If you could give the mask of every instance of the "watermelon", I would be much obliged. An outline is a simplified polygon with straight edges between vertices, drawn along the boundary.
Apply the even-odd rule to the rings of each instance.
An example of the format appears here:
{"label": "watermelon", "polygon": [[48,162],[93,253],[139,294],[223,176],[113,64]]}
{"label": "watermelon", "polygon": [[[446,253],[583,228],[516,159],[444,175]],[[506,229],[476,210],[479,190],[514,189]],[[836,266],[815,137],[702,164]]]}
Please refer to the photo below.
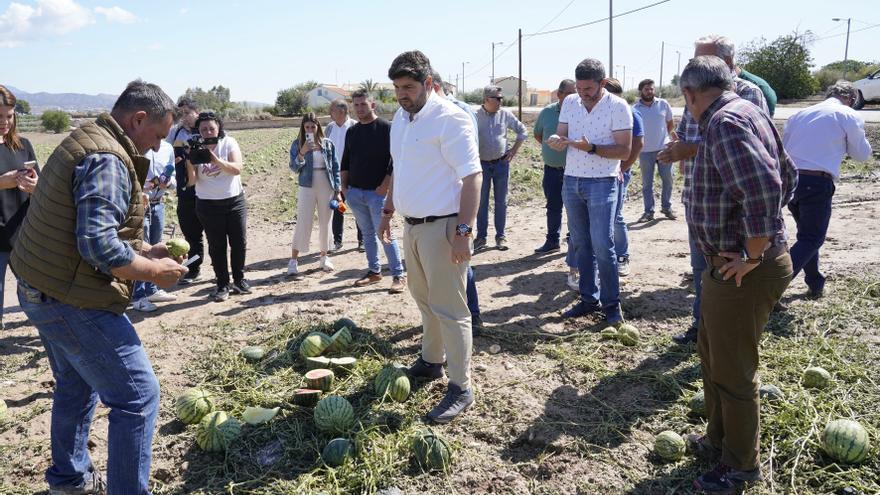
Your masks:
{"label": "watermelon", "polygon": [[403,402],[410,396],[411,385],[408,376],[404,373],[400,373],[394,377],[388,388],[388,394],[395,402]]}
{"label": "watermelon", "polygon": [[357,363],[357,359],[352,357],[340,357],[338,358],[333,358],[329,359],[329,366],[337,372],[342,374],[351,372],[354,368]]}
{"label": "watermelon", "polygon": [[187,391],[176,399],[175,404],[175,409],[178,419],[186,424],[196,424],[207,414],[213,411],[214,407],[213,399],[210,393],[202,389],[194,388]]}
{"label": "watermelon", "polygon": [[704,392],[699,390],[691,397],[688,404],[691,412],[696,416],[705,417],[707,416]]}
{"label": "watermelon", "polygon": [[166,242],[166,247],[170,256],[177,258],[177,257],[186,256],[190,250],[190,246],[188,242],[184,239],[178,238],[173,238]]}
{"label": "watermelon", "polygon": [[245,410],[241,418],[247,423],[251,425],[256,425],[268,422],[276,416],[280,409],[279,407],[271,408],[266,408],[249,406]]}
{"label": "watermelon", "polygon": [[337,467],[341,465],[354,454],[354,446],[351,441],[343,438],[335,438],[328,443],[323,449],[321,457],[325,464],[332,467]]}
{"label": "watermelon", "polygon": [[306,366],[308,370],[318,369],[323,368],[325,369],[330,367],[330,359],[322,356],[317,356],[315,357],[309,357],[305,358]]}
{"label": "watermelon", "polygon": [[654,446],[654,452],[662,459],[666,461],[676,461],[680,459],[685,452],[686,445],[684,440],[680,435],[675,432],[667,430],[662,432],[655,437]]}
{"label": "watermelon", "polygon": [[353,407],[345,398],[339,396],[331,395],[321,400],[314,409],[314,418],[317,428],[324,433],[345,435],[349,433],[355,422]]}
{"label": "watermelon", "polygon": [[776,401],[785,399],[785,395],[777,386],[770,384],[764,384],[759,389],[759,397],[768,401]]}
{"label": "watermelon", "polygon": [[612,326],[609,326],[600,331],[600,338],[603,340],[607,340],[616,339],[618,336],[618,332],[616,328]]}
{"label": "watermelon", "polygon": [[639,331],[632,325],[627,323],[623,323],[618,329],[618,340],[626,346],[634,346],[639,342],[640,335]]}
{"label": "watermelon", "polygon": [[208,452],[218,452],[225,451],[231,443],[238,435],[241,429],[241,423],[223,411],[216,411],[208,414],[200,421],[196,436],[196,442],[202,449]]}
{"label": "watermelon", "polygon": [[305,358],[314,357],[318,356],[324,352],[329,344],[330,337],[321,332],[312,332],[305,337],[300,346],[300,354]]}
{"label": "watermelon", "polygon": [[265,348],[258,346],[247,346],[241,349],[240,354],[248,361],[254,362],[262,359],[265,355]]}
{"label": "watermelon", "polygon": [[2,422],[6,417],[8,408],[6,403],[5,400],[0,399],[0,422]]}
{"label": "watermelon", "polygon": [[316,369],[307,372],[305,375],[309,388],[324,391],[329,391],[333,384],[334,378],[334,372],[328,369]]}
{"label": "watermelon", "polygon": [[[410,386],[408,378],[403,370],[395,366],[390,365],[382,368],[378,374],[374,382],[374,392],[379,397],[384,397],[386,393],[393,394],[392,398],[399,402],[406,400],[410,391]],[[392,384],[394,384],[395,392],[391,393]]]}
{"label": "watermelon", "polygon": [[803,372],[802,383],[805,387],[821,389],[826,388],[831,385],[832,378],[829,372],[820,367],[810,367]]}
{"label": "watermelon", "polygon": [[417,432],[412,444],[412,447],[416,460],[422,469],[428,471],[438,470],[445,471],[450,467],[452,455],[451,449],[446,441],[440,436],[432,430],[425,428]]}
{"label": "watermelon", "polygon": [[344,327],[346,327],[351,330],[356,330],[358,328],[354,321],[346,317],[343,317],[334,322],[333,327],[334,331],[338,331]]}
{"label": "watermelon", "polygon": [[330,338],[330,342],[325,352],[329,353],[342,352],[346,350],[352,343],[352,336],[348,327],[342,327]]}
{"label": "watermelon", "polygon": [[292,401],[295,404],[306,407],[314,407],[318,402],[321,396],[322,392],[321,390],[309,389],[295,389]]}
{"label": "watermelon", "polygon": [[851,464],[858,464],[867,458],[870,448],[869,435],[863,426],[855,421],[847,419],[838,419],[829,422],[822,433],[821,440],[823,450],[831,457],[840,462]]}

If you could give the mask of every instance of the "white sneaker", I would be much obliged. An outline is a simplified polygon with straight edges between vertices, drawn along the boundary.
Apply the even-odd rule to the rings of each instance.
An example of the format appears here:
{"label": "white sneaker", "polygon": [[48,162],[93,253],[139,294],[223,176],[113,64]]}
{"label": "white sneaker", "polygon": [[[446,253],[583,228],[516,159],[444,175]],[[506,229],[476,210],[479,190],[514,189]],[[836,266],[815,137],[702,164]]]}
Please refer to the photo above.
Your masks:
{"label": "white sneaker", "polygon": [[619,276],[624,277],[629,275],[630,273],[629,261],[627,260],[619,260],[618,263],[618,272]]}
{"label": "white sneaker", "polygon": [[322,270],[327,272],[332,271],[335,269],[334,265],[333,265],[328,256],[322,256],[319,265]]}
{"label": "white sneaker", "polygon": [[141,298],[133,303],[133,309],[140,312],[152,312],[157,310],[158,308],[157,306],[148,300],[148,298]]}
{"label": "white sneaker", "polygon": [[567,286],[572,290],[579,293],[579,275],[577,274],[569,273],[567,277]]}
{"label": "white sneaker", "polygon": [[298,261],[295,259],[290,259],[288,263],[287,274],[288,275],[296,275],[299,273],[298,270]]}
{"label": "white sneaker", "polygon": [[149,301],[154,303],[159,302],[170,302],[176,300],[176,296],[168,293],[161,289],[155,293],[147,297]]}

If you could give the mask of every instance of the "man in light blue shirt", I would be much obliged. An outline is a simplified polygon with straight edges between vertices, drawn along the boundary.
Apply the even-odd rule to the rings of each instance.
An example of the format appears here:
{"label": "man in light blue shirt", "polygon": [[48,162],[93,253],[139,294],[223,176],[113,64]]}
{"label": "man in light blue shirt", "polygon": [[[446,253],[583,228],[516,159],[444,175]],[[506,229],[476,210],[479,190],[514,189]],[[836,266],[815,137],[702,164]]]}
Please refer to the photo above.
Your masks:
{"label": "man in light blue shirt", "polygon": [[670,106],[666,100],[656,97],[654,91],[654,80],[646,79],[639,83],[640,99],[633,105],[633,109],[642,116],[644,127],[644,146],[639,156],[640,169],[642,178],[642,189],[644,205],[644,213],[638,221],[647,222],[654,219],[654,204],[653,181],[655,168],[659,169],[662,184],[661,201],[661,212],[668,218],[674,220],[676,216],[672,209],[671,201],[673,180],[672,163],[659,163],[657,156],[669,139],[669,135],[673,130],[673,114]]}
{"label": "man in light blue shirt", "polygon": [[[503,98],[502,89],[497,86],[486,86],[484,90],[484,101],[477,113],[478,139],[479,151],[483,174],[483,180],[477,219],[477,230],[474,245],[474,250],[485,249],[488,227],[488,206],[490,190],[494,185],[494,220],[496,245],[499,250],[508,250],[505,235],[506,213],[506,204],[509,176],[509,166],[527,136],[526,128],[510,111],[500,108]],[[516,141],[512,147],[508,147],[507,132],[509,128],[517,133]]]}

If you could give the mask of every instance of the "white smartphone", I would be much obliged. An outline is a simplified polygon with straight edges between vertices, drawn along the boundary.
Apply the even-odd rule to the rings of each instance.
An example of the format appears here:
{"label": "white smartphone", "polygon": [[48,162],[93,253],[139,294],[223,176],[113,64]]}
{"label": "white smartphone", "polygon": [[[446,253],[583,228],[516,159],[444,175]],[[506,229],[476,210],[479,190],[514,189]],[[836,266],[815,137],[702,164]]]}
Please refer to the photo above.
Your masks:
{"label": "white smartphone", "polygon": [[306,135],[306,140],[308,143],[313,145],[315,143],[314,134],[315,133],[307,132]]}
{"label": "white smartphone", "polygon": [[37,162],[33,160],[29,161],[27,161],[23,163],[23,167],[26,169],[33,169],[37,164]]}

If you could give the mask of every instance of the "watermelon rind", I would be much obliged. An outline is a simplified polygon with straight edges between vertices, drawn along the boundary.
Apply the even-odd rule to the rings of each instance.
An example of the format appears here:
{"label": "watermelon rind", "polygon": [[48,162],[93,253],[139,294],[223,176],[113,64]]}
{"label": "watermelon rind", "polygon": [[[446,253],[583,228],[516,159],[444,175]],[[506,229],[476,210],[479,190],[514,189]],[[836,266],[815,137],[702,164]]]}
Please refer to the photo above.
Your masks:
{"label": "watermelon rind", "polygon": [[320,356],[325,351],[330,342],[330,337],[321,332],[312,332],[304,338],[300,346],[300,353],[304,358]]}
{"label": "watermelon rind", "polygon": [[412,443],[412,448],[415,459],[421,468],[425,471],[447,471],[451,464],[452,452],[447,442],[440,436],[432,430],[428,429],[421,429],[416,434]]}
{"label": "watermelon rind", "polygon": [[191,388],[175,400],[175,411],[179,420],[185,424],[197,424],[207,414],[214,410],[213,396],[207,391],[199,388]]}
{"label": "watermelon rind", "polygon": [[640,338],[640,334],[637,328],[632,325],[627,323],[622,323],[618,329],[617,337],[620,342],[626,346],[635,346],[638,342]]}
{"label": "watermelon rind", "polygon": [[353,408],[349,401],[342,397],[334,395],[330,395],[320,400],[314,410],[314,418],[316,426],[320,431],[328,434],[347,435],[354,425],[355,420]]}
{"label": "watermelon rind", "polygon": [[343,352],[350,346],[353,340],[352,336],[348,327],[343,327],[336,332],[330,337],[330,341],[324,352],[329,353]]}
{"label": "watermelon rind", "polygon": [[402,373],[393,378],[393,379],[388,387],[388,394],[395,402],[404,402],[409,397],[411,389],[409,378],[405,373]]}
{"label": "watermelon rind", "polygon": [[241,428],[241,423],[223,411],[216,411],[206,415],[200,422],[196,434],[196,442],[202,449],[208,452],[221,452],[226,450],[234,439],[239,435]]}
{"label": "watermelon rind", "polygon": [[666,461],[677,461],[684,455],[686,446],[684,439],[677,433],[673,431],[667,430],[660,433],[655,437],[654,446],[654,452],[662,459]]}
{"label": "watermelon rind", "polygon": [[870,450],[870,441],[868,433],[864,427],[856,421],[848,419],[836,419],[828,423],[822,433],[821,440],[822,448],[829,456],[838,461],[849,464],[858,464],[866,459]]}
{"label": "watermelon rind", "polygon": [[297,405],[307,407],[314,407],[320,399],[322,392],[321,390],[309,389],[295,389],[292,399],[292,402]]}
{"label": "watermelon rind", "polygon": [[280,409],[279,407],[271,408],[265,408],[253,406],[248,406],[242,414],[242,419],[247,423],[251,425],[259,425],[268,422],[276,416]]}
{"label": "watermelon rind", "polygon": [[307,382],[308,388],[320,390],[325,392],[331,390],[334,380],[334,374],[332,370],[319,368],[309,371],[304,375]]}
{"label": "watermelon rind", "polygon": [[254,362],[260,360],[264,357],[266,352],[264,348],[260,346],[247,346],[241,349],[240,354],[248,361]]}
{"label": "watermelon rind", "polygon": [[[400,384],[397,387],[397,396],[403,398],[397,402],[402,402],[409,394],[409,382],[405,372],[402,369],[392,365],[387,365],[380,370],[374,381],[374,392],[377,397],[382,398],[388,393],[392,384],[400,380]],[[401,378],[406,379],[406,390],[404,395],[404,384]]]}
{"label": "watermelon rind", "polygon": [[698,391],[690,398],[688,403],[690,411],[695,415],[701,417],[706,417],[706,408],[704,391]]}
{"label": "watermelon rind", "polygon": [[329,358],[321,356],[316,356],[314,357],[306,357],[305,360],[307,369],[310,370],[330,367],[331,362]]}
{"label": "watermelon rind", "polygon": [[324,448],[321,456],[324,463],[332,467],[337,467],[341,465],[354,454],[354,446],[352,442],[347,439],[341,438],[333,438]]}
{"label": "watermelon rind", "polygon": [[333,331],[337,331],[344,327],[346,327],[351,330],[356,330],[358,328],[354,321],[346,317],[342,317],[334,322],[333,327]]}
{"label": "watermelon rind", "polygon": [[831,385],[832,379],[831,374],[823,368],[817,366],[815,367],[809,367],[804,371],[802,379],[802,384],[806,387],[810,388],[823,389]]}
{"label": "watermelon rind", "polygon": [[343,374],[352,372],[357,363],[357,359],[353,357],[341,357],[337,358],[329,358],[329,367],[338,373]]}

